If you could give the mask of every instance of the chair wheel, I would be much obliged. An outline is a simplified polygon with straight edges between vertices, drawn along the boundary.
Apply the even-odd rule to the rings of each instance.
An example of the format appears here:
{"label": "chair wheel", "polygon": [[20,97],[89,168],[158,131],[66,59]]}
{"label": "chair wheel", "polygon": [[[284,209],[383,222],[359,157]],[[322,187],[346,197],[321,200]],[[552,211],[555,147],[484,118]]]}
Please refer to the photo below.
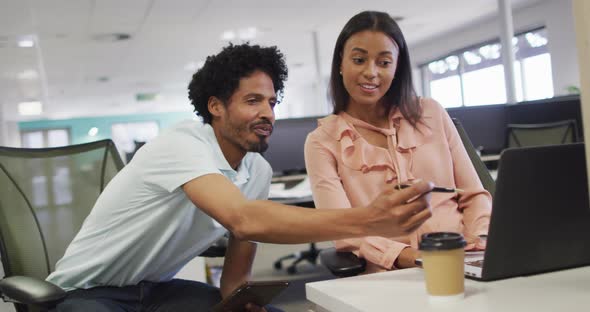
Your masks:
{"label": "chair wheel", "polygon": [[280,261],[276,261],[274,264],[274,268],[278,270],[282,269],[282,263]]}
{"label": "chair wheel", "polygon": [[291,266],[287,268],[287,273],[293,275],[294,273],[295,275],[297,271],[295,266]]}

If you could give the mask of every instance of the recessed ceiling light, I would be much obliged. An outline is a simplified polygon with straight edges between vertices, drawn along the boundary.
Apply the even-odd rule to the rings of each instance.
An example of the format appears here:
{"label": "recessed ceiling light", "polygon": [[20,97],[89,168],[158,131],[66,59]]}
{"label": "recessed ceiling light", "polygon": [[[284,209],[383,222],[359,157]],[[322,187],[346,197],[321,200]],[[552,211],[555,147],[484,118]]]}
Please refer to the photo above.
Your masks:
{"label": "recessed ceiling light", "polygon": [[20,39],[19,39],[17,43],[18,47],[25,48],[27,48],[34,47],[35,43],[34,39],[30,36],[28,36]]}
{"label": "recessed ceiling light", "polygon": [[238,30],[238,38],[242,40],[250,40],[254,39],[257,35],[257,29],[254,27],[250,27],[246,28],[243,28]]}
{"label": "recessed ceiling light", "polygon": [[256,27],[249,27],[245,28],[241,28],[236,30],[227,30],[222,33],[221,38],[222,40],[226,41],[230,41],[236,39],[236,38],[242,40],[242,41],[246,41],[254,39],[258,35],[259,31]]}
{"label": "recessed ceiling light", "polygon": [[184,67],[184,70],[191,72],[193,72],[197,70],[197,63],[195,62],[191,62],[187,63]]}
{"label": "recessed ceiling light", "polygon": [[30,101],[26,102],[22,102],[18,104],[18,110],[19,114],[23,116],[40,115],[42,112],[42,103],[39,101]]}
{"label": "recessed ceiling light", "polygon": [[38,78],[39,76],[38,72],[36,70],[28,69],[29,70],[25,70],[17,74],[17,78],[20,80],[33,80]]}
{"label": "recessed ceiling light", "polygon": [[198,62],[191,62],[187,63],[184,67],[184,70],[191,72],[194,72],[198,70],[203,67],[205,62],[204,61],[200,61]]}
{"label": "recessed ceiling light", "polygon": [[225,41],[229,41],[235,39],[236,37],[236,33],[232,30],[227,30],[222,33],[221,39]]}

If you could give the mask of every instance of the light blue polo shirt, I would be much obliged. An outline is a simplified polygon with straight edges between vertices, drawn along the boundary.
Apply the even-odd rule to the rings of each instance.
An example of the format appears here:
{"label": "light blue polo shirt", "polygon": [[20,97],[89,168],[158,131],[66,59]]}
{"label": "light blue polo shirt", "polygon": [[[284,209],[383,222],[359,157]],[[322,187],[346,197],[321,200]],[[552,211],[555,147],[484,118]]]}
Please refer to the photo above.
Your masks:
{"label": "light blue polo shirt", "polygon": [[83,224],[81,229],[67,249],[63,258],[57,262],[55,271],[46,279],[66,290],[102,286],[117,286],[134,285],[142,281],[162,282],[170,280],[185,264],[205,250],[227,231],[192,203],[181,188],[184,183],[205,174],[222,174],[233,182],[248,199],[267,199],[272,173],[270,165],[257,153],[247,153],[237,171],[233,170],[222,154],[211,126],[194,120],[187,120],[166,131],[142,147],[135,155],[133,159],[107,186]]}

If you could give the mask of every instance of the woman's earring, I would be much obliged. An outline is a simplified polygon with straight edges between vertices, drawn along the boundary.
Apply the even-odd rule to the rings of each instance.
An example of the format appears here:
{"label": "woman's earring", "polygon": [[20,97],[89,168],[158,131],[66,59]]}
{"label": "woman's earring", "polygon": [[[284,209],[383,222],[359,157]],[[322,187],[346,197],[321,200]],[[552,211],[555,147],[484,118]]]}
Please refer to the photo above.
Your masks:
{"label": "woman's earring", "polygon": [[340,71],[339,74],[342,75],[342,71]]}

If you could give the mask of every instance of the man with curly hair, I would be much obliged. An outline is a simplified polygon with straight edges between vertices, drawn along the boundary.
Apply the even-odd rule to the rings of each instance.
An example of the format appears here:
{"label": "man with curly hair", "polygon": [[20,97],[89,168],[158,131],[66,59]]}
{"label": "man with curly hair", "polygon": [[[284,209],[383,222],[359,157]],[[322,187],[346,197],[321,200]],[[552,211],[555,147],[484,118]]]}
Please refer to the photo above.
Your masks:
{"label": "man with curly hair", "polygon": [[[267,201],[272,169],[259,153],[266,150],[274,122],[273,108],[279,101],[288,74],[284,58],[277,48],[246,44],[230,45],[216,55],[208,57],[203,67],[194,74],[189,86],[189,97],[197,115],[201,116],[203,123],[191,120],[180,123],[146,144],[136,153],[132,161],[109,183],[48,280],[69,292],[66,300],[57,307],[57,311],[167,311],[208,310],[249,278],[257,242],[282,243],[302,243],[372,235],[396,236],[412,232],[430,216],[428,206],[430,183],[422,182],[404,190],[384,192],[368,206],[350,209],[303,209]],[[219,289],[202,283],[173,279],[174,275],[187,263],[224,235],[228,230],[230,235]],[[248,311],[265,310],[249,303]]]}

